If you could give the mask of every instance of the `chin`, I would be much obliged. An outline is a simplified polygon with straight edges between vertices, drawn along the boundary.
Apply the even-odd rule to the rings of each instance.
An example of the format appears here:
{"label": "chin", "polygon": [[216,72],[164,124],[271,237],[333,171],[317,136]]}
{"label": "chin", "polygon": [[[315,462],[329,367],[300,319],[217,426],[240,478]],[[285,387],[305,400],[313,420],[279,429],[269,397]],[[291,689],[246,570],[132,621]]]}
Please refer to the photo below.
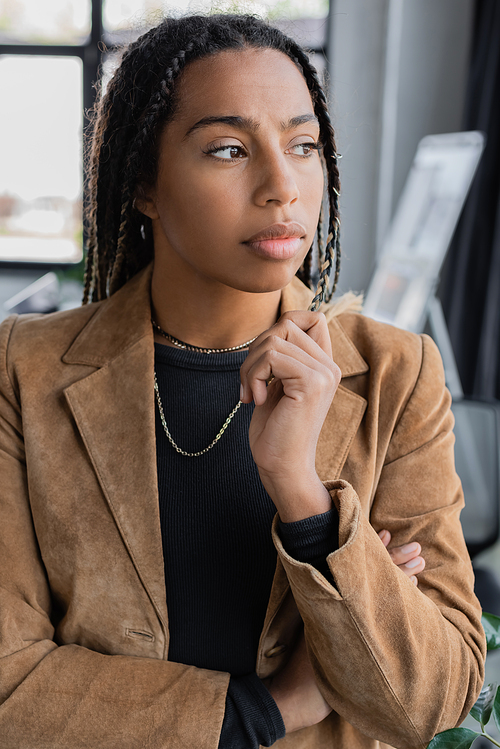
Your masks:
{"label": "chin", "polygon": [[280,277],[271,278],[267,277],[254,280],[246,280],[240,283],[233,283],[227,284],[235,289],[247,293],[257,294],[270,293],[280,291],[284,288],[291,282],[295,275],[295,273],[293,272],[288,274],[280,274]]}
{"label": "chin", "polygon": [[266,267],[261,267],[258,271],[247,272],[236,278],[226,280],[227,285],[239,291],[250,293],[268,293],[280,291],[288,285],[294,278],[302,260],[302,258],[297,266],[297,260],[293,263],[266,263]]}

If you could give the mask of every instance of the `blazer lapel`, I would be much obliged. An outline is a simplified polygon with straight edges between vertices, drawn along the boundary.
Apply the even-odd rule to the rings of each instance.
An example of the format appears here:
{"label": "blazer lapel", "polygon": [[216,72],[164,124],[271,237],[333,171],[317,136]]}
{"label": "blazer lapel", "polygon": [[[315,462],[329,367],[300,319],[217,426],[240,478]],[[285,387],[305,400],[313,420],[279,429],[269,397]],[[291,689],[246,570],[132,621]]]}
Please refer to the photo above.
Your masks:
{"label": "blazer lapel", "polygon": [[69,364],[92,364],[97,370],[66,388],[65,396],[92,462],[105,497],[140,578],[165,626],[167,622],[162,544],[160,527],[157,483],[153,378],[154,358],[153,334],[150,319],[150,268],[147,268],[100,307],[62,359]]}
{"label": "blazer lapel", "polygon": [[323,481],[340,478],[341,473],[348,454],[363,417],[367,404],[364,398],[350,390],[348,386],[349,378],[366,373],[369,367],[345,332],[337,318],[333,317],[329,323],[332,346],[333,359],[341,369],[342,379],[334,398],[324,423],[317,446],[316,463],[318,474]]}

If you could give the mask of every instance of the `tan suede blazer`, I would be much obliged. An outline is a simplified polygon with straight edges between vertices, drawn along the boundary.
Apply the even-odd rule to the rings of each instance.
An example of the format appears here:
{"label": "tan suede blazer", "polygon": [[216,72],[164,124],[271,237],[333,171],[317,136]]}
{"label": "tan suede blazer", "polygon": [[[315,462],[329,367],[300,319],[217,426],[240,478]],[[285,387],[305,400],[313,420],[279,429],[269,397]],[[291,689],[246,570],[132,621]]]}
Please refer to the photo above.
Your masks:
{"label": "tan suede blazer", "polygon": [[[10,317],[0,328],[0,749],[217,749],[229,676],[168,661],[168,628],[157,490],[153,381],[153,336],[150,321],[150,267],[105,302],[47,316]],[[335,711],[318,726],[292,734],[277,743],[284,749],[376,749],[379,740],[403,749],[425,746],[433,735],[461,721],[476,698],[483,679],[484,639],[470,565],[458,521],[463,498],[453,462],[452,419],[439,356],[431,340],[375,323],[358,314],[344,314],[330,321],[334,357],[344,376],[324,426],[317,452],[317,468],[340,512],[340,548],[327,558],[337,587],[333,587],[312,567],[288,557],[273,529],[278,561],[256,665],[258,675],[265,678],[284,665],[303,621],[318,684]],[[417,589],[393,563],[376,534],[382,527],[391,530],[394,544],[420,540],[427,565]],[[306,308],[311,294],[297,281],[283,292],[282,309]]]}

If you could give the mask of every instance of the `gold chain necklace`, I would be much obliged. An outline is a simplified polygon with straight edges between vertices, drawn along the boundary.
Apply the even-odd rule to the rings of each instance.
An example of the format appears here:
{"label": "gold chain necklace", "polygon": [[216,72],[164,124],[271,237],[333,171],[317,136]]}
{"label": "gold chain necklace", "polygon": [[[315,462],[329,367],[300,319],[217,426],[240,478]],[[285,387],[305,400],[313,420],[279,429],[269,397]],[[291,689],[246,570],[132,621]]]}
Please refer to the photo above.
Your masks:
{"label": "gold chain necklace", "polygon": [[216,353],[214,354],[238,351],[247,348],[259,336],[256,336],[250,340],[236,346],[224,348],[205,348],[186,343],[166,332],[152,319],[151,321],[154,328],[164,337],[179,348],[200,353],[209,354]]}
{"label": "gold chain necklace", "polygon": [[[179,447],[172,437],[167,425],[161,400],[157,381],[156,372],[154,372],[154,388],[162,425],[168,440],[174,449],[180,454],[187,457],[197,457],[202,455],[209,451],[219,441],[242,404],[240,399],[226,419],[220,430],[210,444],[202,450],[195,452],[188,452]],[[247,348],[259,336],[256,336],[250,340],[236,346],[224,348],[208,348],[200,347],[186,343],[176,338],[165,331],[157,324],[155,320],[151,319],[153,327],[164,337],[177,347],[186,350],[206,354],[235,352]]]}
{"label": "gold chain necklace", "polygon": [[223,425],[217,435],[207,447],[202,450],[195,452],[188,452],[181,449],[173,439],[167,426],[165,418],[157,381],[156,373],[154,370],[154,388],[161,420],[165,433],[170,443],[177,452],[182,455],[188,457],[197,457],[202,455],[209,451],[220,439],[238,410],[243,403],[240,399],[226,419]]}

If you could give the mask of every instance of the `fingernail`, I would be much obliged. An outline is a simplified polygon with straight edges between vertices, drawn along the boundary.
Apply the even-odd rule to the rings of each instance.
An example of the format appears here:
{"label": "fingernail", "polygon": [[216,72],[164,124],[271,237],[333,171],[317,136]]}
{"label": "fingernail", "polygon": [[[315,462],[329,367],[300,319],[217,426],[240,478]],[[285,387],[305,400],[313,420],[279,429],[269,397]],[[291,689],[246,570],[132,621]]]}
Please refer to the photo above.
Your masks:
{"label": "fingernail", "polygon": [[383,530],[378,533],[378,536],[382,539],[387,535],[388,531],[387,530]]}
{"label": "fingernail", "polygon": [[401,552],[404,554],[412,553],[413,552],[418,551],[420,545],[416,542],[414,542],[409,544],[405,545],[401,548]]}
{"label": "fingernail", "polygon": [[418,585],[418,581],[416,576],[411,576],[410,579],[413,584],[417,586]]}
{"label": "fingernail", "polygon": [[421,561],[419,557],[418,557],[411,560],[407,563],[404,565],[409,569],[411,569],[419,565],[420,565]]}
{"label": "fingernail", "polygon": [[240,399],[242,402],[244,395],[244,389],[242,383],[240,386]]}

